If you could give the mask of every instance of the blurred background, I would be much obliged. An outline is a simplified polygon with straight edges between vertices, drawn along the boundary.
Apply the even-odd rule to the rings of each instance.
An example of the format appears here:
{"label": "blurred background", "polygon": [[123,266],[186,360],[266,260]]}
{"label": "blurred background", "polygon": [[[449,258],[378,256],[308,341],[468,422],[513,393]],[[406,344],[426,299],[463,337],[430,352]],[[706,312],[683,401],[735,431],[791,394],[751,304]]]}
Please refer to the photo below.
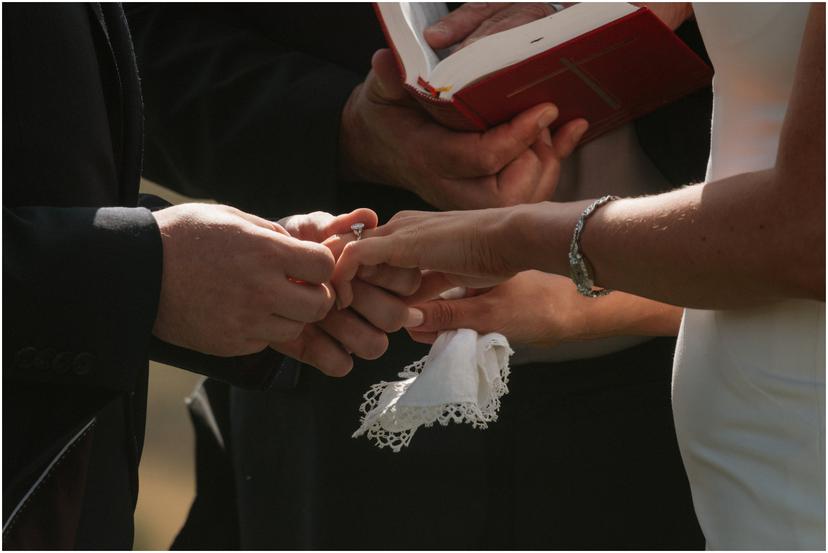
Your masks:
{"label": "blurred background", "polygon": [[[139,550],[167,550],[187,515],[195,491],[194,462],[194,439],[185,401],[202,377],[189,372],[153,362],[150,367],[148,413],[145,442],[140,469],[140,488],[135,520],[135,536],[134,549]],[[162,197],[173,203],[210,200],[195,200],[180,195],[147,181],[142,181],[141,191]]]}

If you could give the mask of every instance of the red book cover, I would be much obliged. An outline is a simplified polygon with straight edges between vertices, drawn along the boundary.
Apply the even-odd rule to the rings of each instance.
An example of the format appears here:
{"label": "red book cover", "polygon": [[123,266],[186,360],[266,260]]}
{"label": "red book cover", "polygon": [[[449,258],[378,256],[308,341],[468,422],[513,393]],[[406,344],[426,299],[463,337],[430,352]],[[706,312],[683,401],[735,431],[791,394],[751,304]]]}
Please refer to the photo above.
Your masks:
{"label": "red book cover", "polygon": [[[419,78],[422,90],[406,85],[409,91],[439,123],[457,130],[483,130],[509,120],[517,114],[539,103],[552,102],[558,106],[560,114],[552,129],[581,116],[589,121],[590,128],[583,140],[589,140],[621,124],[652,111],[710,83],[713,70],[647,8],[640,8],[634,12],[536,55],[486,76],[456,92],[450,100],[441,99],[439,91],[429,89],[428,83]],[[377,14],[390,47],[394,52],[401,70],[403,66],[378,9]]]}

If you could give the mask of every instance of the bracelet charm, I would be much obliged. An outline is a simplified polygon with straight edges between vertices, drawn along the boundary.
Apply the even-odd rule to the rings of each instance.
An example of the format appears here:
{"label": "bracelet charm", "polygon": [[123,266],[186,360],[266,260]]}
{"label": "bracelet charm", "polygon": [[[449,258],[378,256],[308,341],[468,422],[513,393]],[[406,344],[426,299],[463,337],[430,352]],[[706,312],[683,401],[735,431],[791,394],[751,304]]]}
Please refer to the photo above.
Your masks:
{"label": "bracelet charm", "polygon": [[580,238],[587,218],[598,208],[612,200],[620,199],[617,196],[607,195],[591,203],[581,214],[575,226],[570,246],[569,255],[570,275],[579,293],[584,296],[593,298],[602,297],[613,291],[607,288],[601,289],[594,289],[594,283],[589,265],[580,248]]}

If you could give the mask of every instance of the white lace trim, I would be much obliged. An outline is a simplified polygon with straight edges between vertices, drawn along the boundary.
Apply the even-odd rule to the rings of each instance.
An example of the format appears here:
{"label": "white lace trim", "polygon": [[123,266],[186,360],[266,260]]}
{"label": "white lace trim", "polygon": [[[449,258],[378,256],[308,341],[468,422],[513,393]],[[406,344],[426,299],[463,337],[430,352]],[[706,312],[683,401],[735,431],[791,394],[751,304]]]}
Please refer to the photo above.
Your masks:
{"label": "white lace trim", "polygon": [[[474,429],[486,429],[489,423],[497,420],[502,397],[509,392],[508,383],[510,372],[508,355],[498,375],[495,379],[486,402],[482,406],[477,402],[462,402],[431,406],[396,406],[398,400],[423,370],[430,356],[426,355],[422,359],[407,366],[397,376],[406,380],[390,382],[382,381],[373,385],[363,396],[365,400],[360,407],[361,417],[361,427],[351,436],[355,438],[364,434],[380,448],[388,447],[396,453],[400,452],[402,448],[409,445],[415,433],[420,426],[430,427],[436,422],[445,427],[451,422],[471,424]],[[397,397],[381,412],[377,412],[380,398],[388,387],[393,387]],[[499,344],[494,340],[489,340],[484,347],[484,352]],[[400,430],[387,430],[383,425],[395,428]],[[515,353],[508,347],[509,356]]]}

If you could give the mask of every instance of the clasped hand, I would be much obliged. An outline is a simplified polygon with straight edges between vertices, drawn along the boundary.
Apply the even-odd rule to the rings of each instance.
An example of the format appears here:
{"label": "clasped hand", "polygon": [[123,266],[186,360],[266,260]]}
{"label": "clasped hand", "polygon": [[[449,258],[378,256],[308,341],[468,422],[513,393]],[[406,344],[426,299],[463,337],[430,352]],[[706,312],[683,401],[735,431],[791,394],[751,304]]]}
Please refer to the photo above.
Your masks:
{"label": "clasped hand", "polygon": [[163,243],[163,267],[161,293],[153,332],[157,337],[175,345],[218,356],[233,356],[255,353],[269,347],[311,365],[332,376],[342,376],[352,369],[352,354],[369,360],[381,356],[389,346],[386,334],[412,324],[411,311],[400,298],[419,289],[420,270],[381,268],[354,281],[350,309],[333,309],[335,296],[331,282],[336,259],[351,238],[350,226],[359,221],[369,229],[377,226],[377,214],[365,208],[338,217],[320,212],[289,217],[275,223],[224,205],[184,204],[155,212]]}

